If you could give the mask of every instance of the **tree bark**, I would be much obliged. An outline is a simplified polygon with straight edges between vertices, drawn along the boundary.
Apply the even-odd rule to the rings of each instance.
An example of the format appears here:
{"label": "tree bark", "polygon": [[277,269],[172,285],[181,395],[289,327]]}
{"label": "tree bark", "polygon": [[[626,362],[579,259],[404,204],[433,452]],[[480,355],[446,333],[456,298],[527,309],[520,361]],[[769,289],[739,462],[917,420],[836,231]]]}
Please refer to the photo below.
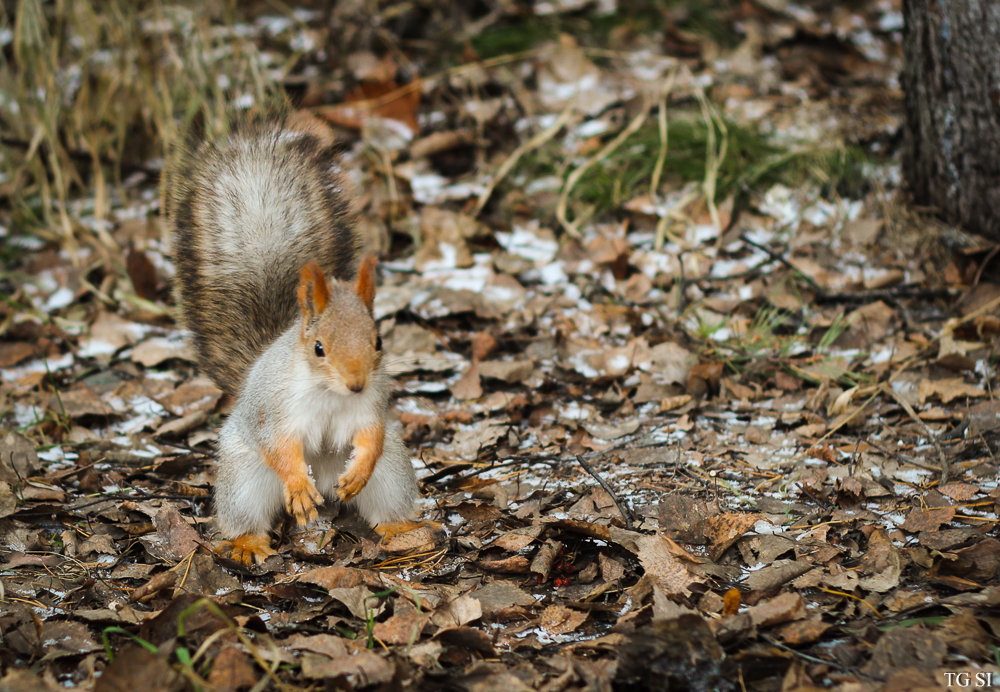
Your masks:
{"label": "tree bark", "polygon": [[1000,3],[995,0],[904,0],[904,66],[902,81],[905,97],[906,120],[903,174],[913,193],[915,202],[934,208],[945,220],[1000,242]]}

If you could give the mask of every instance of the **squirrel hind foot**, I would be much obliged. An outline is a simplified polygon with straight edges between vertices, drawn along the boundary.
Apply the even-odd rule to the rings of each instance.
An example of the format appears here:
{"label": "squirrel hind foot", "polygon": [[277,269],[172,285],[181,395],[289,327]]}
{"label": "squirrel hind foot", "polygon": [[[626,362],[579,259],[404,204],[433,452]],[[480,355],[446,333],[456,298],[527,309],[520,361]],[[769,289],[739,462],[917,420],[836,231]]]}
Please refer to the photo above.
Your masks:
{"label": "squirrel hind foot", "polygon": [[222,542],[219,549],[224,555],[227,551],[232,559],[250,567],[253,563],[261,564],[269,557],[278,553],[270,545],[270,538],[265,534],[255,534],[247,533],[239,536],[229,541]]}

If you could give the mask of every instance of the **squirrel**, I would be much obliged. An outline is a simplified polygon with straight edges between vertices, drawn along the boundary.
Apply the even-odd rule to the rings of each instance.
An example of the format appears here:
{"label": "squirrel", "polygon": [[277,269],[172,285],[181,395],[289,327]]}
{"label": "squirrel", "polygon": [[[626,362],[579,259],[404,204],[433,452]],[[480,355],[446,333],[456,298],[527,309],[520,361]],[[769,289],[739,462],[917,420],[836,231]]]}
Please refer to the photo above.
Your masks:
{"label": "squirrel", "polygon": [[415,473],[397,425],[388,422],[391,380],[383,365],[381,341],[374,318],[375,256],[358,261],[360,237],[348,219],[348,201],[340,179],[338,151],[331,128],[312,116],[295,115],[238,120],[227,135],[186,148],[170,171],[166,210],[174,247],[177,297],[184,323],[191,332],[198,366],[236,403],[218,436],[215,497],[216,525],[232,558],[248,565],[274,555],[268,534],[283,508],[303,527],[318,516],[316,506],[335,498],[348,503],[383,536],[411,529],[418,492]]}

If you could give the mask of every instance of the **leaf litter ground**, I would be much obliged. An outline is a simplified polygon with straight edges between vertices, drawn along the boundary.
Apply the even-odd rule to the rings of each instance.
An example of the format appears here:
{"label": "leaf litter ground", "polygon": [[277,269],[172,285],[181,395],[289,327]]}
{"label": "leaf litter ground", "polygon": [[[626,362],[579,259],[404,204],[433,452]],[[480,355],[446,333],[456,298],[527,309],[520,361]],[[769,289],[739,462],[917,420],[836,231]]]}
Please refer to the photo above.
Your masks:
{"label": "leaf litter ground", "polygon": [[[384,541],[335,506],[306,531],[281,527],[278,556],[249,570],[212,553],[212,445],[225,405],[215,387],[196,372],[181,330],[168,318],[170,264],[148,178],[129,182],[130,194],[146,203],[110,205],[110,243],[128,252],[112,259],[100,238],[72,249],[4,226],[5,242],[17,249],[0,324],[4,434],[0,444],[0,667],[3,689],[85,688],[216,689],[354,687],[480,689],[928,689],[997,674],[1000,543],[997,539],[999,405],[992,398],[1000,287],[990,279],[994,252],[904,208],[895,153],[900,124],[898,2],[869,9],[808,9],[771,3],[717,11],[735,44],[687,28],[691,15],[663,13],[664,35],[619,26],[600,50],[558,32],[522,53],[466,62],[422,81],[360,47],[336,79],[362,86],[313,106],[345,131],[345,168],[359,191],[360,224],[386,258],[375,308],[398,384],[396,409],[423,486],[421,517],[437,522]],[[330,28],[320,14],[300,13],[292,24],[263,14],[249,25],[279,49],[306,46],[301,68],[285,84],[301,84]],[[88,229],[101,225],[81,204],[75,222]],[[857,149],[870,157],[852,168],[845,163]],[[499,13],[492,31],[521,19]]]}

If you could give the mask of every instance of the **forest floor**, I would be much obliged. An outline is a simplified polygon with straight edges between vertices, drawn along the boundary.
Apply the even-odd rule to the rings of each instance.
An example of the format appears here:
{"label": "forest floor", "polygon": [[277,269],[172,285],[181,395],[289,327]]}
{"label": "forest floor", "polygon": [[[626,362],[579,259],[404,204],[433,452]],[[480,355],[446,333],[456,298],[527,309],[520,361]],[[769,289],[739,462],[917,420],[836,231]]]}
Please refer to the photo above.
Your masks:
{"label": "forest floor", "polygon": [[[158,1],[140,12],[126,2],[47,4],[24,0],[0,24],[0,262],[0,689],[195,689],[756,690],[971,689],[1000,681],[1000,575],[997,362],[1000,292],[995,249],[912,209],[902,187],[901,2],[586,2],[502,3],[472,15],[464,3],[385,3],[377,17],[350,3],[280,15],[273,3],[246,3],[237,17],[209,2],[192,11]],[[196,371],[169,292],[173,267],[160,205],[165,154],[192,120],[213,128],[229,107],[264,102],[280,91],[338,127],[362,233],[382,256],[376,313],[398,387],[394,403],[422,485],[421,517],[438,523],[385,540],[334,507],[313,526],[276,532],[277,556],[250,570],[212,552],[213,445],[222,416],[219,391]]]}

